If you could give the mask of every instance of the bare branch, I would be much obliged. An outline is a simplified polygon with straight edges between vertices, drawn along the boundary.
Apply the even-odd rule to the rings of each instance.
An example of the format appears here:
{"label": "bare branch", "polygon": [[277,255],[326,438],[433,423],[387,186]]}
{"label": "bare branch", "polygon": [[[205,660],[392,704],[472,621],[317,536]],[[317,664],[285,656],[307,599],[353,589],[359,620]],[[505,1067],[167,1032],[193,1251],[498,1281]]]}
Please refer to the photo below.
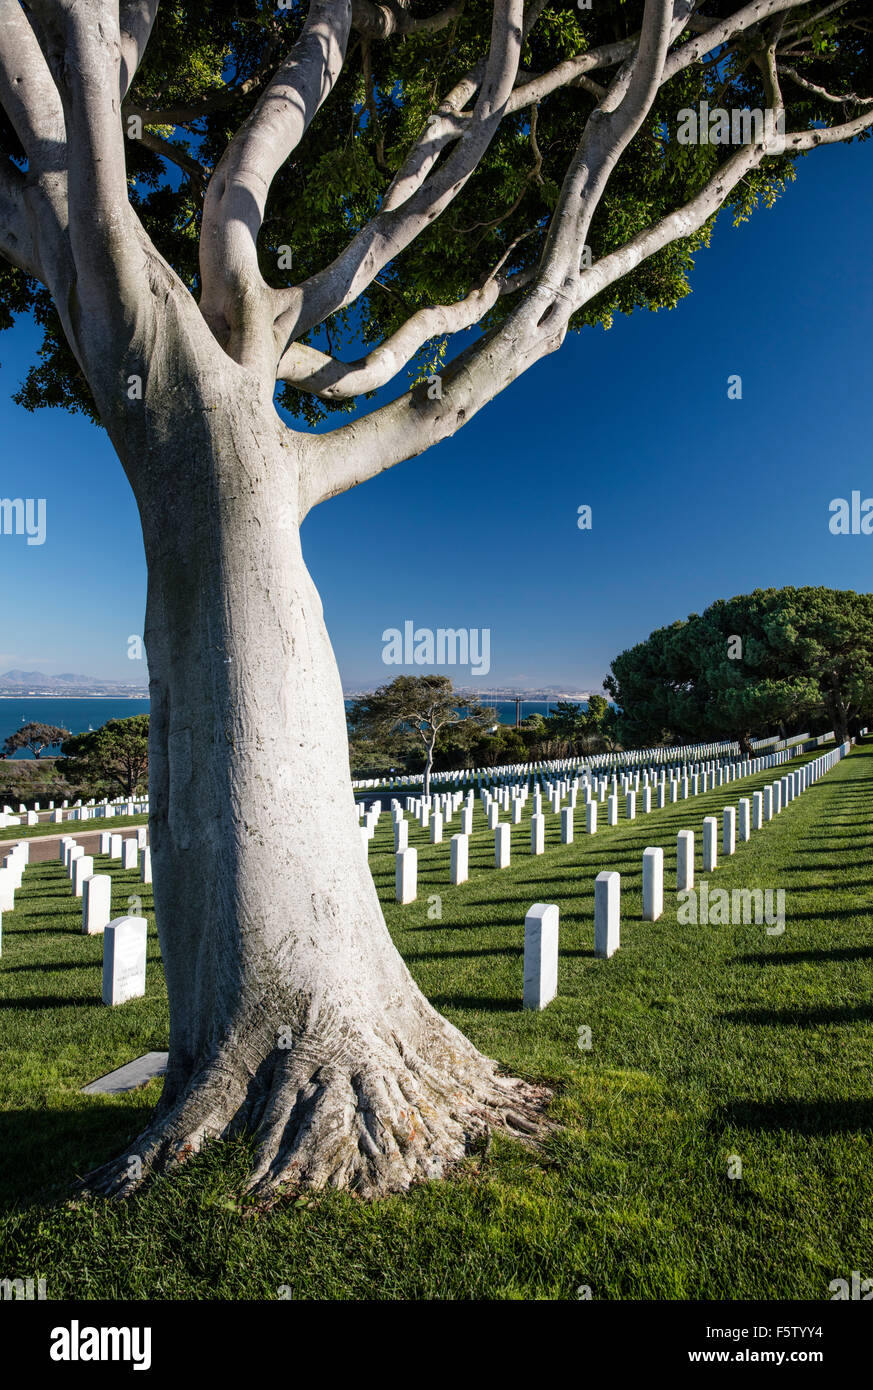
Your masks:
{"label": "bare branch", "polygon": [[417,19],[407,12],[408,0],[389,0],[378,3],[374,0],[352,0],[352,26],[363,35],[378,38],[426,32],[435,32],[448,26],[463,12],[465,0],[455,0],[444,9],[432,16]]}
{"label": "bare branch", "polygon": [[310,347],[294,343],[286,351],[279,365],[278,378],[325,399],[348,399],[375,390],[389,382],[429,339],[458,332],[473,326],[491,309],[499,296],[500,283],[494,274],[484,286],[473,290],[463,299],[453,304],[428,307],[417,312],[397,331],[364,358],[350,364],[342,363]]}
{"label": "bare branch", "polygon": [[[442,373],[442,400],[431,402],[422,390],[413,390],[359,420],[317,438],[307,460],[302,489],[302,516],[314,505],[419,454],[452,435],[528,367],[561,345],[570,315],[665,246],[695,233],[716,213],[734,187],[772,151],[769,141],[741,147],[690,201],[579,275],[579,288],[543,323],[540,335],[526,341],[519,333],[519,313],[528,301],[501,326],[460,354]],[[798,152],[849,139],[873,128],[873,108],[836,127],[792,133],[785,137],[786,152]]]}
{"label": "bare branch", "polygon": [[581,140],[564,179],[558,205],[553,215],[540,265],[537,290],[529,302],[528,332],[547,310],[555,295],[563,295],[575,284],[581,253],[590,223],[608,181],[621,156],[641,126],[660,87],[670,40],[683,28],[691,5],[683,0],[655,0],[647,0],[637,52],[619,71],[604,99],[587,120]]}
{"label": "bare branch", "polygon": [[276,356],[272,330],[274,292],[265,284],[258,268],[256,244],[272,179],[299,141],[339,75],[344,60],[351,19],[351,0],[312,0],[301,36],[220,160],[207,190],[201,241],[202,310],[215,335],[237,361],[273,374]]}
{"label": "bare branch", "polygon": [[122,100],[129,90],[141,62],[157,16],[160,0],[121,0],[119,8],[119,21],[121,54],[119,91]]}
{"label": "bare branch", "polygon": [[210,170],[177,143],[166,139],[145,128],[138,140],[144,147],[173,163],[189,176],[198,196],[202,198],[210,175]]}
{"label": "bare branch", "polygon": [[120,44],[116,5],[110,0],[97,0],[87,5],[51,0],[32,0],[32,6],[46,37],[55,85],[63,103],[67,142],[69,241],[76,268],[79,313],[102,313],[107,322],[121,323],[134,312],[145,288],[144,265],[145,234],[129,203],[119,92]]}
{"label": "bare branch", "polygon": [[778,71],[789,77],[795,84],[830,103],[837,104],[869,104],[873,98],[860,96],[853,92],[841,94],[829,92],[821,86],[805,78],[790,66],[778,63]]}
{"label": "bare branch", "polygon": [[34,278],[43,279],[37,248],[33,240],[31,224],[27,214],[25,200],[27,185],[26,177],[3,155],[0,159],[0,253],[10,263]]}
{"label": "bare branch", "polygon": [[61,101],[38,41],[18,0],[0,0],[0,102],[18,137],[27,157],[29,171],[33,174],[63,168],[65,155],[65,126]]}
{"label": "bare branch", "polygon": [[486,70],[470,123],[444,166],[398,207],[383,208],[352,240],[332,264],[294,289],[279,292],[277,301],[282,309],[275,328],[283,347],[332,313],[352,302],[383,268],[447,207],[469,180],[500,124],[515,81],[521,49],[523,8],[521,0],[500,0],[494,4],[490,50]]}
{"label": "bare branch", "polygon": [[[666,83],[679,72],[684,70],[719,46],[748,31],[763,20],[784,11],[798,8],[799,0],[754,0],[730,16],[714,24],[702,35],[679,47],[669,56],[665,65],[663,79]],[[840,4],[848,0],[839,0]]]}

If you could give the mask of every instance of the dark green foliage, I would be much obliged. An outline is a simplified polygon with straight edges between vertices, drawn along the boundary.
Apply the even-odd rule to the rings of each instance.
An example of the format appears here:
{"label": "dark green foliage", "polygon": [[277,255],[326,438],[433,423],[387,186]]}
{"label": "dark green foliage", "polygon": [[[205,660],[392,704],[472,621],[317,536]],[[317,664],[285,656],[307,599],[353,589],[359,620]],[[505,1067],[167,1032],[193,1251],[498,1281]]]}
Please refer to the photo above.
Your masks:
{"label": "dark green foliage", "polygon": [[702,613],[660,629],[615,659],[605,685],[622,709],[621,725],[624,741],[639,744],[661,741],[665,730],[680,740],[799,731],[809,720],[828,725],[845,738],[850,722],[873,714],[873,595],[815,587],[761,590],[713,604]]}
{"label": "dark green foliage", "polygon": [[[487,53],[492,7],[483,0],[470,0],[458,21],[435,33],[372,42],[353,32],[344,70],[302,143],[274,180],[258,245],[262,274],[274,286],[297,283],[329,263],[377,210],[391,180],[439,100]],[[303,339],[353,357],[393,333],[417,308],[462,298],[513,247],[505,268],[521,272],[538,261],[566,170],[597,96],[580,86],[567,86],[505,120],[474,175],[445,212],[383,271],[351,309],[338,312]],[[306,6],[296,0],[280,11],[264,0],[179,0],[164,6],[123,111],[169,112],[164,123],[146,127],[210,171],[301,29]],[[763,35],[747,35],[723,61],[682,72],[662,88],[649,118],[616,170],[593,220],[589,241],[595,261],[691,198],[732,150],[717,146],[679,146],[675,139],[678,110],[705,97],[726,107],[766,106],[760,70],[751,56]],[[198,247],[203,181],[131,138],[126,140],[132,199],[148,233],[194,294],[198,292]],[[845,106],[827,103],[786,78],[784,90],[792,130],[826,117],[831,123],[858,112],[851,94],[873,91],[861,0],[814,23],[796,65],[806,79],[847,94]],[[30,310],[44,328],[44,344],[16,399],[28,409],[57,404],[96,417],[87,386],[62,336],[58,319],[43,290],[9,267],[0,269],[0,329]],[[643,0],[613,0],[583,12],[567,2],[550,5],[534,28],[523,55],[524,74],[546,72],[570,56],[638,32]],[[660,251],[577,313],[569,325],[610,324],[615,312],[672,307],[688,292],[694,253],[709,240],[711,224]],[[774,198],[795,174],[791,158],[768,159],[733,191],[728,201],[737,219]],[[311,426],[335,411],[354,410],[355,402],[324,402],[283,384],[277,400]],[[427,342],[398,385],[404,388],[471,340]],[[503,320],[517,296],[501,297],[481,326],[485,332]],[[0,118],[0,147],[20,159],[20,147],[6,120]],[[713,17],[734,12],[737,0],[710,0],[705,11]],[[292,247],[293,270],[278,270],[278,247]],[[441,0],[416,0],[416,16],[438,12]]]}

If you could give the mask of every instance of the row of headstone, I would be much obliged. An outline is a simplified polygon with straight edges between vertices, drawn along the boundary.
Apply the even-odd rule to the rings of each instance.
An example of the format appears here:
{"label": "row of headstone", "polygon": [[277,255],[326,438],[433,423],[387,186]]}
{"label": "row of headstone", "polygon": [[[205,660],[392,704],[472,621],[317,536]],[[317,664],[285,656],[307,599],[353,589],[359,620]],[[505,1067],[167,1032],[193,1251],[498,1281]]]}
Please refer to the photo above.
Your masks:
{"label": "row of headstone", "polygon": [[[806,764],[749,798],[741,798],[738,807],[728,806],[723,809],[721,829],[721,853],[728,858],[736,852],[738,831],[740,842],[750,840],[752,828],[759,828],[828,772],[850,751],[852,740]],[[524,935],[523,1008],[541,1010],[557,995],[558,971],[559,909],[556,904],[537,903],[526,913]],[[606,960],[620,948],[620,873],[605,870],[595,878],[595,956]],[[664,875],[664,850],[660,847],[647,847],[643,853],[643,920],[657,921],[663,913]],[[693,831],[685,829],[677,834],[677,891],[694,888],[695,843]],[[718,819],[710,815],[703,820],[703,871],[712,873],[718,866]]]}
{"label": "row of headstone", "polygon": [[29,861],[30,847],[25,840],[15,845],[3,859],[0,868],[0,955],[2,955],[2,922],[3,914],[14,910],[15,893],[21,886],[24,871]]}
{"label": "row of headstone", "polygon": [[[515,780],[540,776],[643,767],[674,767],[707,759],[737,761],[742,757],[737,741],[718,742],[624,750],[574,758],[432,773],[429,778],[432,785],[467,786],[475,782],[477,786],[498,784],[507,778]],[[797,753],[834,740],[833,731],[812,738],[806,733],[782,740],[777,736],[750,742],[757,757],[780,752]],[[352,784],[357,791],[386,786],[390,789],[410,788],[423,783],[423,773],[382,779],[355,779]]]}
{"label": "row of headstone", "polygon": [[[660,809],[667,805],[666,769],[643,768],[631,773],[614,774],[612,779],[580,777],[535,786],[531,798],[530,851],[534,857],[545,853],[544,791],[553,813],[560,815],[562,844],[574,843],[574,817],[580,792],[584,797],[586,834],[597,834],[599,804],[605,801],[608,826],[618,825],[620,784],[626,820],[635,820],[639,793],[644,815],[653,810],[653,793]],[[442,844],[446,825],[463,803],[461,831],[451,837],[451,883],[467,881],[455,876],[455,863],[469,864],[469,837],[472,832],[475,797],[472,788],[466,795],[456,792],[405,798],[405,808],[429,834],[431,844]],[[783,751],[726,765],[713,760],[688,765],[669,782],[671,804],[781,765],[792,757],[790,751]],[[519,823],[530,794],[529,785],[506,783],[497,788],[481,790],[480,797],[489,828],[494,832],[494,867],[507,868],[511,864],[510,825],[499,820],[501,811],[510,811],[512,826]],[[391,801],[394,835],[397,901],[408,904],[416,899],[417,851],[412,857],[408,841],[408,826],[398,799]],[[383,808],[377,799],[366,811],[362,802],[357,809],[362,821],[361,834],[366,851],[373,837]],[[742,799],[739,810],[741,839],[750,828],[748,808]],[[704,856],[711,856],[713,830],[704,828]],[[732,813],[736,838],[736,812]],[[570,805],[561,807],[566,796]],[[400,855],[410,855],[401,863]]]}
{"label": "row of headstone", "polygon": [[[85,804],[77,800],[70,809],[67,799],[63,802],[61,807],[56,807],[54,801],[48,802],[48,823],[57,824],[72,820],[79,821],[145,814],[149,811],[148,799],[136,801],[120,799],[110,802],[97,803],[93,799]],[[21,803],[17,814],[6,804],[0,814],[0,828],[8,828],[22,824],[32,827],[40,824],[41,805],[38,801],[30,811]]]}
{"label": "row of headstone", "polygon": [[[134,917],[111,918],[111,874],[94,874],[94,856],[88,855],[71,837],[63,837],[59,843],[59,858],[67,872],[74,896],[82,899],[82,932],[89,935],[104,933],[104,951],[102,997],[104,1002],[113,1005],[145,994],[146,919]],[[0,955],[2,955],[2,913],[14,910],[14,896],[22,881],[24,870],[29,862],[29,845],[26,840],[18,843],[3,860],[0,869]],[[145,843],[145,827],[136,836],[123,841],[121,836],[101,835],[100,853],[122,859],[123,868],[136,868],[140,849],[142,853],[139,865],[143,883],[151,883],[150,849]]]}

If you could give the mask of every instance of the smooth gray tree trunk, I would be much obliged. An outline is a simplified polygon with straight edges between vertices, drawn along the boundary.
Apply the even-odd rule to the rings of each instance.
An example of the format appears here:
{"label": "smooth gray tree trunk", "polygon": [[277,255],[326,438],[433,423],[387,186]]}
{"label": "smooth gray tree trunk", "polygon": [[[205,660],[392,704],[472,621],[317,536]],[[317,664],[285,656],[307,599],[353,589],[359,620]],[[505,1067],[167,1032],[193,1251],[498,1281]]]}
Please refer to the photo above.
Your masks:
{"label": "smooth gray tree trunk", "polygon": [[348,1186],[371,1197],[441,1173],[495,1125],[530,1132],[543,1096],[537,1089],[504,1077],[422,996],[390,939],[364,852],[351,788],[343,695],[318,595],[302,558],[298,521],[299,467],[269,397],[201,334],[192,345],[166,328],[149,366],[144,430],[113,430],[140,505],[149,575],[145,637],[151,681],[150,824],[156,917],[170,1002],[170,1058],[163,1094],[153,1122],[121,1158],[89,1176],[93,1189],[126,1193],[147,1171],[184,1159],[211,1137],[250,1131],[258,1138],[250,1186],[264,1193],[287,1181]]}

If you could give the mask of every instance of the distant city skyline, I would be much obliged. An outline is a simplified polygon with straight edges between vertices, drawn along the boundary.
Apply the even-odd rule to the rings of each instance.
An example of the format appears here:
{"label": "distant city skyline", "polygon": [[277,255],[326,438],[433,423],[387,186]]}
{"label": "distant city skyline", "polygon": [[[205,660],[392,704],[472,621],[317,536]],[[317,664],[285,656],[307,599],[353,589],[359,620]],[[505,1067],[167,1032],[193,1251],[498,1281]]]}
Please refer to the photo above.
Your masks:
{"label": "distant city skyline", "polygon": [[[424,667],[385,664],[383,632],[405,625],[489,632],[488,674],[473,676],[469,665],[428,666],[468,688],[597,691],[617,653],[717,599],[763,587],[808,584],[868,591],[873,585],[873,535],[831,532],[833,499],[873,496],[869,459],[873,272],[866,251],[873,211],[871,144],[818,151],[798,163],[796,181],[775,204],[734,229],[727,212],[718,219],[710,248],[697,254],[691,294],[672,311],[617,316],[612,329],[570,334],[560,351],[536,365],[448,442],[313,510],[303,526],[304,556],[321,595],[345,690],[364,691]],[[36,355],[41,334],[24,319],[0,339],[0,496],[45,498],[45,543],[29,546],[24,535],[0,534],[0,669],[93,673],[99,680],[146,686],[146,659],[127,656],[142,633],[146,585],[139,517],[128,484],[106,436],[82,418],[57,410],[29,414],[10,399]],[[728,399],[728,378],[742,379],[742,399]],[[591,530],[577,526],[582,505],[592,508]]]}

